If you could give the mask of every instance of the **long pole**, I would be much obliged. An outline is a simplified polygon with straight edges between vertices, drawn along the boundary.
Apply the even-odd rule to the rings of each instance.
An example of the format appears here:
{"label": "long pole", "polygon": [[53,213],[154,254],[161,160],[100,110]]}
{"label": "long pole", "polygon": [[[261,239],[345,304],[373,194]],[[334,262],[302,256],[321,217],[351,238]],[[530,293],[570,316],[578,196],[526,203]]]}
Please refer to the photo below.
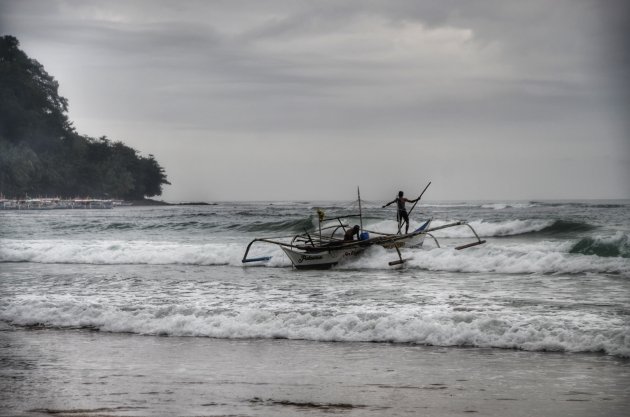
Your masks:
{"label": "long pole", "polygon": [[416,200],[412,206],[408,214],[412,214],[411,213],[415,207],[417,203],[421,198],[425,192],[431,184],[431,180],[426,186],[420,195]]}

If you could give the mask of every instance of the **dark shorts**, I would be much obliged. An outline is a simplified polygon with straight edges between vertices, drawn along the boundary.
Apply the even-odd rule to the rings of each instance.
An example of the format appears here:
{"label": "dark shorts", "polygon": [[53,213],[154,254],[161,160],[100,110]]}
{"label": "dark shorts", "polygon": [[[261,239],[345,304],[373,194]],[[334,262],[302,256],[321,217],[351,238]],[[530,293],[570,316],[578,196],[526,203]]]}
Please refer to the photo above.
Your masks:
{"label": "dark shorts", "polygon": [[398,218],[399,222],[403,222],[402,221],[409,223],[409,221],[408,214],[406,210],[399,210],[398,213]]}

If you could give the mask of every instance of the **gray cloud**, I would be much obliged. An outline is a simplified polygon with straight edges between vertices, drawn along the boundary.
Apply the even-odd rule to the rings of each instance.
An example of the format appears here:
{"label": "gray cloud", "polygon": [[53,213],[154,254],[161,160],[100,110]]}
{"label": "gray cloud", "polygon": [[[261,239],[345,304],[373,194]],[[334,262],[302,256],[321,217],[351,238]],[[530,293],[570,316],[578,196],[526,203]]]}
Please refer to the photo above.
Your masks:
{"label": "gray cloud", "polygon": [[630,177],[627,78],[630,60],[622,42],[628,27],[627,8],[622,1],[573,0],[513,2],[490,0],[477,2],[459,1],[230,1],[140,1],[122,2],[70,1],[5,1],[0,1],[1,32],[17,35],[27,53],[39,60],[60,81],[62,92],[70,101],[70,115],[81,132],[117,138],[159,158],[173,182],[164,196],[169,199],[309,199],[342,198],[357,184],[372,184],[374,195],[383,195],[406,184],[410,187],[431,177],[442,181],[433,198],[630,198]]}

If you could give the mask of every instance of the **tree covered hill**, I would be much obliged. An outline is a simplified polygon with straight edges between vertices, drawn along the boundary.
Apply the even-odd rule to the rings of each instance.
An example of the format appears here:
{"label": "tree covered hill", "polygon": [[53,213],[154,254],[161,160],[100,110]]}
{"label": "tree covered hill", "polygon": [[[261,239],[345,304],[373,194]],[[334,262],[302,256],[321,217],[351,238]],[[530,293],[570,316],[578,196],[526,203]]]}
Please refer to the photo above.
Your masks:
{"label": "tree covered hill", "polygon": [[1,36],[0,41],[0,191],[5,197],[42,196],[74,197],[81,196],[135,199],[160,195],[164,184],[169,184],[165,172],[152,155],[144,157],[136,150],[125,145],[119,141],[111,141],[106,137],[94,138],[78,134],[67,117],[68,100],[58,94],[58,83],[37,60],[29,58],[20,48],[18,40],[12,36]]}

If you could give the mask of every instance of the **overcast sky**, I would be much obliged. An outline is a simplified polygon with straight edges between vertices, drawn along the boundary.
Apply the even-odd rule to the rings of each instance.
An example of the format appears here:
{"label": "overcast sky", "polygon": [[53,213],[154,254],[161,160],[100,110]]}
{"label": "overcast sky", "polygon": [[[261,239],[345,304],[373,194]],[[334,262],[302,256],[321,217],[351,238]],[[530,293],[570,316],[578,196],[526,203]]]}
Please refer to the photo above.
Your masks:
{"label": "overcast sky", "polygon": [[434,183],[425,196],[432,200],[630,198],[630,103],[629,2],[621,0],[507,0],[257,1],[112,1],[0,0],[0,33],[17,36],[25,53],[39,61],[60,82],[60,93],[70,101],[69,116],[79,133],[119,140],[147,155],[153,153],[172,181],[162,196],[168,201],[197,200],[323,200],[353,198],[358,185],[368,200],[390,200],[399,189],[416,196],[430,179]]}

